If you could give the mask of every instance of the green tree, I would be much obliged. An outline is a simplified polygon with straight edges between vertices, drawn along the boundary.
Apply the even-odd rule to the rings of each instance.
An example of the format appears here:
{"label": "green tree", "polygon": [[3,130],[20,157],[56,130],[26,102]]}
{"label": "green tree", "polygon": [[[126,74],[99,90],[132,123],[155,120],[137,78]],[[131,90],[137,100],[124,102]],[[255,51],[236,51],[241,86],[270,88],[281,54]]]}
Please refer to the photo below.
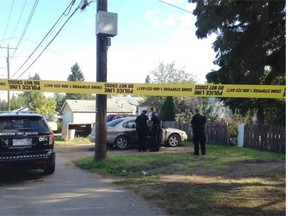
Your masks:
{"label": "green tree", "polygon": [[29,103],[29,109],[35,112],[43,115],[46,117],[50,116],[54,116],[54,112],[56,107],[56,101],[52,98],[46,98],[44,94],[42,93],[35,93],[35,92],[31,94],[31,103]]}
{"label": "green tree", "polygon": [[145,79],[145,83],[151,83],[151,79],[149,75],[147,75]]}
{"label": "green tree", "polygon": [[63,94],[55,93],[53,97],[56,102],[56,111],[60,112],[63,105],[66,99],[66,96]]}
{"label": "green tree", "polygon": [[[197,29],[196,33],[197,37],[202,39],[213,33],[217,33],[217,37],[213,44],[213,48],[217,54],[215,62],[220,68],[211,72],[206,75],[207,81],[211,83],[234,84],[260,84],[285,85],[286,25],[286,4],[284,0],[241,1],[235,0],[226,1],[216,0],[192,0],[197,3],[196,9],[192,12],[197,18],[196,25]],[[274,118],[278,118],[283,112],[284,100],[242,99],[229,99],[222,99],[232,110],[238,109],[242,115],[252,110],[255,110],[260,123],[270,121]],[[274,103],[281,104],[278,109],[274,107]],[[284,123],[286,119],[281,116],[282,121],[279,123]],[[274,111],[271,113],[272,107]]]}
{"label": "green tree", "polygon": [[[54,113],[56,106],[56,101],[52,98],[46,98],[43,92],[25,92],[21,94],[18,94],[18,98],[14,95],[12,96],[11,101],[11,108],[16,109],[27,107],[32,111],[43,115],[46,117],[55,115],[54,114]],[[41,80],[39,74],[36,73],[33,77],[29,77],[30,80]]]}
{"label": "green tree", "polygon": [[[23,100],[25,101],[25,105],[23,106],[28,106],[26,105],[32,101],[31,96],[32,93],[33,95],[33,92],[27,91],[28,92],[23,92],[23,93],[18,95],[19,100],[23,101]],[[35,72],[34,76],[31,77],[30,75],[28,79],[31,80],[41,80],[40,75],[36,73]],[[36,93],[40,94],[40,92],[34,92],[34,94]]]}
{"label": "green tree", "polygon": [[149,77],[149,81],[150,81],[154,83],[159,83],[163,84],[168,83],[194,83],[194,82],[192,74],[190,74],[185,72],[184,68],[178,69],[176,67],[175,61],[173,61],[169,63],[160,62],[158,66],[152,71],[151,72],[151,77]]}
{"label": "green tree", "polygon": [[[177,66],[176,65],[175,61],[173,61],[168,63],[160,62],[157,66],[150,74],[151,76],[148,75],[146,78],[146,82],[148,80],[152,83],[158,83],[162,84],[169,83],[195,83],[194,78],[193,80],[193,75],[186,72],[185,72],[184,68],[179,69],[175,67]],[[173,100],[175,112],[179,118],[178,120],[181,120],[186,121],[190,118],[191,114],[190,107],[186,104],[189,104],[189,100],[193,100],[194,99],[183,97],[173,97]],[[157,108],[158,110],[161,109],[167,98],[168,97],[158,97],[152,96],[154,97],[149,97],[152,106]],[[175,120],[175,116],[174,114],[174,118]]]}
{"label": "green tree", "polygon": [[[84,82],[85,80],[84,76],[78,64],[76,62],[71,68],[71,75],[70,73],[66,81],[79,81]],[[90,94],[80,94],[70,93],[66,93],[66,99],[86,100],[96,99],[94,98],[96,97]]]}
{"label": "green tree", "polygon": [[8,104],[6,100],[1,100],[0,103],[0,111],[7,111],[8,109]]}
{"label": "green tree", "polygon": [[175,110],[176,112],[174,101],[172,96],[167,96],[161,108],[161,110],[160,112],[162,121],[175,121],[175,114],[176,116]]}
{"label": "green tree", "polygon": [[27,104],[26,97],[23,96],[23,94],[19,94],[17,97],[15,94],[12,94],[12,96],[10,100],[10,108],[11,110],[15,110],[21,108],[27,107]]}
{"label": "green tree", "polygon": [[28,76],[30,77],[27,79],[34,80],[41,80],[40,77],[41,76],[37,73],[35,73],[33,77]]}
{"label": "green tree", "polygon": [[67,81],[85,81],[84,76],[78,64],[76,62],[71,68],[71,75],[70,73],[67,79]]}
{"label": "green tree", "polygon": [[[27,105],[33,101],[33,99],[31,97],[32,94],[42,94],[44,93],[36,92],[25,92],[21,93],[13,93],[13,94],[10,100],[10,109],[13,110],[19,109],[21,108],[25,108],[29,106]],[[27,78],[30,80],[40,80],[40,78],[39,74],[36,73],[34,76]],[[8,109],[8,104],[6,109],[7,111]]]}

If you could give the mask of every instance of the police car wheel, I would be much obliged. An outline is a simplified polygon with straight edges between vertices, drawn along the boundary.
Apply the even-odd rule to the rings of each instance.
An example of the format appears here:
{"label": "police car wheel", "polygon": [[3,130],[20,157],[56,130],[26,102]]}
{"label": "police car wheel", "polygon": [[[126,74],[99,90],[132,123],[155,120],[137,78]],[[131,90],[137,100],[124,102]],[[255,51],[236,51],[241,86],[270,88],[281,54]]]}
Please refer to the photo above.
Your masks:
{"label": "police car wheel", "polygon": [[54,173],[55,169],[55,163],[52,164],[44,168],[43,171],[45,175],[50,175]]}

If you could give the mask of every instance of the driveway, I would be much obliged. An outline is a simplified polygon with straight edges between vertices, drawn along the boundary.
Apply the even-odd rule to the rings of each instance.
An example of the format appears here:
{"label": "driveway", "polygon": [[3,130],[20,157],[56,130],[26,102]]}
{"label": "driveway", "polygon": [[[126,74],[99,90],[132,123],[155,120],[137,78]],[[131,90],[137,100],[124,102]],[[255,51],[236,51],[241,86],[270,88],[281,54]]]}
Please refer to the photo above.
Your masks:
{"label": "driveway", "polygon": [[82,145],[77,147],[87,149],[80,153],[77,149],[57,148],[56,170],[54,174],[49,176],[43,175],[41,171],[36,170],[28,171],[0,172],[0,215],[35,215],[39,216],[44,215],[58,216],[69,215],[154,215],[165,215],[161,210],[153,206],[131,192],[127,191],[120,187],[110,182],[102,177],[81,169],[75,167],[71,161],[77,157],[92,155],[94,154],[92,146],[86,146]]}

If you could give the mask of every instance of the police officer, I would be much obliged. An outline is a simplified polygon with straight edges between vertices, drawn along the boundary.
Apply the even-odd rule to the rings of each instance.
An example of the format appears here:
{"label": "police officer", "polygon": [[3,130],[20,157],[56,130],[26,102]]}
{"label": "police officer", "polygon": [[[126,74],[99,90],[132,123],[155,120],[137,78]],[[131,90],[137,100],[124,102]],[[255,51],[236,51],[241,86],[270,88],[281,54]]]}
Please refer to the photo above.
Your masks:
{"label": "police officer", "polygon": [[199,113],[199,109],[195,109],[195,115],[193,115],[190,125],[192,127],[193,135],[194,151],[194,155],[199,155],[199,142],[200,144],[201,150],[201,154],[204,155],[206,154],[205,137],[205,130],[207,122],[206,121],[206,117],[202,115]]}
{"label": "police officer", "polygon": [[162,132],[161,127],[161,120],[159,115],[156,111],[155,108],[151,108],[152,115],[151,120],[152,126],[151,124],[152,140],[152,147],[151,151],[159,151],[161,142],[161,136]]}
{"label": "police officer", "polygon": [[147,136],[148,130],[148,121],[147,110],[143,110],[140,115],[137,116],[135,121],[136,123],[136,127],[138,142],[138,148],[139,152],[144,151],[142,152],[146,151]]}

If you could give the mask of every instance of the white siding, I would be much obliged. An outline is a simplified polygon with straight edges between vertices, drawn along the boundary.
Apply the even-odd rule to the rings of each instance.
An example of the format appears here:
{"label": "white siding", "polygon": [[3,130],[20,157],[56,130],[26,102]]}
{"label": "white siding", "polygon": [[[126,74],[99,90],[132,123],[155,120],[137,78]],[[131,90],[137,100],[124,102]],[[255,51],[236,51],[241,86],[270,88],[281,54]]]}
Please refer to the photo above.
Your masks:
{"label": "white siding", "polygon": [[68,137],[68,124],[73,122],[72,116],[72,112],[71,111],[69,107],[68,109],[67,105],[63,110],[63,115],[62,130],[62,139],[67,139]]}
{"label": "white siding", "polygon": [[73,121],[72,116],[72,112],[70,111],[66,111],[64,112],[63,113],[63,124],[66,124],[74,122]]}
{"label": "white siding", "polygon": [[96,114],[97,113],[74,113],[73,116],[73,123],[93,123],[95,122]]}

